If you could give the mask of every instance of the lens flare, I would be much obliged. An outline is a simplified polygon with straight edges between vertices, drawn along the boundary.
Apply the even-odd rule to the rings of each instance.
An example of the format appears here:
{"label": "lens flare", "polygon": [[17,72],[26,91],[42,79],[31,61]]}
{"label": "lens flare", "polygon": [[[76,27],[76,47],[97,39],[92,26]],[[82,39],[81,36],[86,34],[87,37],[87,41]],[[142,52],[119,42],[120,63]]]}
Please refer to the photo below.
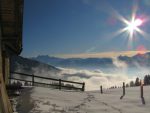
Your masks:
{"label": "lens flare", "polygon": [[143,22],[141,19],[136,19],[134,22],[135,26],[141,26]]}
{"label": "lens flare", "polygon": [[148,39],[150,36],[150,35],[145,32],[146,31],[141,30],[141,28],[144,24],[145,23],[150,19],[146,18],[148,17],[143,15],[138,15],[138,17],[136,13],[138,8],[139,7],[135,6],[133,7],[133,11],[130,19],[129,20],[124,17],[116,11],[117,10],[112,9],[113,14],[116,18],[117,19],[123,23],[124,25],[125,26],[121,29],[119,29],[116,33],[115,31],[115,35],[112,35],[112,38],[118,35],[125,33],[127,35],[123,35],[127,37],[124,38],[128,38],[128,48],[129,46],[132,50],[132,45],[133,41],[136,41],[132,39],[134,39],[134,38],[138,39],[139,37],[137,36],[141,35],[143,38]]}
{"label": "lens flare", "polygon": [[135,48],[133,43],[136,41],[137,41],[141,38],[145,39],[149,41],[150,37],[150,34],[144,31],[144,29],[147,30],[145,26],[148,21],[149,23],[150,19],[150,16],[144,14],[140,14],[140,11],[137,11],[141,9],[138,7],[139,3],[138,1],[137,1],[133,1],[133,5],[131,10],[129,11],[132,11],[128,13],[130,13],[130,16],[126,14],[124,15],[120,14],[119,12],[109,5],[109,7],[107,11],[112,17],[116,19],[116,23],[120,21],[122,23],[123,27],[114,32],[110,33],[109,38],[109,39],[118,38],[118,36],[122,36],[119,38],[123,38],[123,41],[127,41],[127,48],[128,46],[130,50]]}
{"label": "lens flare", "polygon": [[127,24],[127,29],[130,31],[128,32],[132,32],[137,31],[135,30],[139,27],[138,26],[142,25],[142,20],[140,19],[135,19],[137,20],[133,20]]}
{"label": "lens flare", "polygon": [[129,33],[130,38],[133,38],[134,33],[141,31],[139,30],[139,26],[141,26],[143,22],[142,20],[138,18],[136,20],[133,16],[131,21],[126,21],[125,25],[126,23],[125,31],[128,31]]}
{"label": "lens flare", "polygon": [[[116,10],[109,4],[105,4],[107,8],[103,11],[107,13],[112,17],[109,17],[107,23],[108,21],[109,25],[113,26],[115,30],[115,26],[113,25],[116,25],[123,26],[116,31],[103,35],[108,39],[106,40],[113,40],[115,38],[122,38],[122,41],[126,41],[124,42],[127,43],[127,49],[130,50],[137,48],[135,46],[139,43],[133,44],[133,43],[142,39],[139,38],[142,38],[149,41],[150,39],[150,34],[146,32],[147,31],[147,30],[145,25],[150,21],[150,16],[144,14],[140,14],[141,11],[137,11],[141,9],[138,7],[139,3],[138,1],[133,1],[133,5],[131,10],[126,10],[131,12],[124,13],[124,12],[121,14]],[[127,13],[129,14],[131,15],[127,15]],[[121,15],[124,14],[126,15]],[[121,23],[120,25],[118,24]]]}

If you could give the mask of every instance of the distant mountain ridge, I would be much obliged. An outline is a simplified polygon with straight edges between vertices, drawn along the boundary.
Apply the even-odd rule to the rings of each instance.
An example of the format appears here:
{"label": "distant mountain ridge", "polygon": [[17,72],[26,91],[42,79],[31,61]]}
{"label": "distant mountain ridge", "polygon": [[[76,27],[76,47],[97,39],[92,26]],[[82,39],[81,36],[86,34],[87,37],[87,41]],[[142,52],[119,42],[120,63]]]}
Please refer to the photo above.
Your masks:
{"label": "distant mountain ridge", "polygon": [[[63,58],[51,57],[47,55],[41,55],[39,56],[30,58],[33,60],[39,61],[45,63],[56,66],[61,67],[66,67],[77,68],[75,67],[81,68],[85,68],[83,67],[88,68],[116,68],[115,64],[113,63],[113,59],[111,58]],[[118,61],[121,61],[125,63],[130,67],[137,67],[137,64],[141,66],[148,67],[150,67],[150,52],[148,52],[144,54],[137,54],[131,57],[125,56],[121,56],[121,55],[117,57]]]}
{"label": "distant mountain ridge", "polygon": [[108,67],[115,68],[115,64],[114,66],[113,61],[111,58],[63,58],[51,57],[47,55],[40,55],[42,56],[33,57],[30,59],[38,61],[52,65],[60,67],[65,67],[78,68],[82,68],[86,67],[87,68],[104,68]]}
{"label": "distant mountain ridge", "polygon": [[137,65],[144,67],[150,67],[150,52],[148,52],[144,54],[137,54],[131,57],[125,56],[120,56],[119,55],[118,60],[125,62],[129,67],[137,67]]}
{"label": "distant mountain ridge", "polygon": [[15,71],[29,74],[36,74],[40,76],[47,76],[43,74],[45,73],[43,72],[50,72],[49,74],[51,75],[49,76],[54,75],[55,75],[61,71],[61,70],[51,65],[45,64],[46,63],[41,63],[41,62],[26,58],[24,58],[20,56],[13,56],[10,61],[11,65],[10,67],[11,71]]}

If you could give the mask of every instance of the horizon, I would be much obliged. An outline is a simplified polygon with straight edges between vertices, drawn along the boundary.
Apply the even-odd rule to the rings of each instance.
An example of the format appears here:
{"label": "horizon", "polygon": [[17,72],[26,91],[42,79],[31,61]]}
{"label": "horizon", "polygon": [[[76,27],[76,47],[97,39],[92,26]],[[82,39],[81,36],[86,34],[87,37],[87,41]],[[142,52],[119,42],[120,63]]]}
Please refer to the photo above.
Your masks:
{"label": "horizon", "polygon": [[116,58],[120,56],[125,56],[132,57],[139,54],[145,54],[150,52],[150,51],[126,51],[116,52],[110,51],[112,52],[108,52],[96,53],[88,53],[74,54],[59,54],[55,55],[43,54],[39,55],[41,54],[34,56],[21,56],[24,57],[29,58],[41,56],[46,56],[60,58]]}

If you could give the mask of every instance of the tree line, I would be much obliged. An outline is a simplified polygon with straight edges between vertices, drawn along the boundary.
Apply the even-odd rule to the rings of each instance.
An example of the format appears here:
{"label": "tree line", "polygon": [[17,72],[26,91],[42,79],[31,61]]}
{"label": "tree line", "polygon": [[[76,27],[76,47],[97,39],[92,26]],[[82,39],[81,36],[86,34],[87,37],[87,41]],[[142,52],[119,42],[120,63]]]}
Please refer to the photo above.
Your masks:
{"label": "tree line", "polygon": [[[141,81],[138,76],[135,81],[136,82],[132,81],[130,82],[130,86],[129,84],[128,86],[132,87],[136,86],[140,86],[141,85]],[[145,75],[144,77],[143,84],[146,85],[150,85],[150,75]],[[126,85],[127,87],[127,83]]]}
{"label": "tree line", "polygon": [[[140,80],[138,76],[135,80],[136,81],[130,81],[130,83],[127,83],[125,87],[131,87],[140,86],[141,84],[142,81],[143,82],[143,85],[150,85],[150,75],[145,75],[143,81],[142,80],[141,82],[141,78]],[[108,89],[121,88],[122,88],[122,86],[116,87],[118,86],[112,86]]]}

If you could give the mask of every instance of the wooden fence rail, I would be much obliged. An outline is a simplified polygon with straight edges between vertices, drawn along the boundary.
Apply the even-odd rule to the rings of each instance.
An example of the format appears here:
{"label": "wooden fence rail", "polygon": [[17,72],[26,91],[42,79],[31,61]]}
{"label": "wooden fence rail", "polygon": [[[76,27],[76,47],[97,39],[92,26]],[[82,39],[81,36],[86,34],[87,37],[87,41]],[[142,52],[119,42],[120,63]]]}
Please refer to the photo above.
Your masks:
{"label": "wooden fence rail", "polygon": [[[30,77],[31,80],[26,80],[20,77],[21,78],[16,78],[11,76],[9,79],[12,80],[16,80],[21,81],[28,82],[32,83],[33,86],[40,85],[40,84],[46,86],[55,86],[59,88],[60,91],[62,88],[73,89],[84,91],[85,89],[85,85],[84,81],[83,83],[71,81],[66,80],[58,79],[47,77],[43,77],[31,74],[27,74],[18,72],[11,72],[11,74],[15,74],[23,76]],[[57,82],[57,84],[45,83],[41,82],[37,82],[36,79],[36,78],[39,79],[49,80],[55,82]],[[76,87],[72,85],[73,86],[64,85],[62,84],[67,83],[80,85],[83,87],[80,88]]]}

